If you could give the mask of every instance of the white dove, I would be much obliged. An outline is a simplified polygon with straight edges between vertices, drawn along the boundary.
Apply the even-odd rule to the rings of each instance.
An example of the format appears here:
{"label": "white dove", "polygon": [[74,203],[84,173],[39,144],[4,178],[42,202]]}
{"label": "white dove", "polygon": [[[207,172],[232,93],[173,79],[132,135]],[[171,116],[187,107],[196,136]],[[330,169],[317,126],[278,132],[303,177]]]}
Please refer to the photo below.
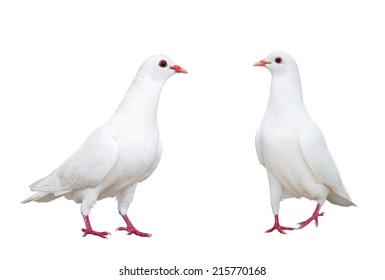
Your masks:
{"label": "white dove", "polygon": [[274,226],[265,232],[277,230],[281,233],[285,233],[284,230],[293,230],[294,228],[280,226],[278,217],[280,201],[284,199],[293,197],[298,198],[304,197],[308,199],[317,201],[316,209],[310,218],[299,223],[299,229],[304,227],[314,220],[318,227],[318,216],[323,216],[320,209],[326,200],[334,204],[342,206],[355,206],[344,186],[337,168],[327,146],[321,131],[311,118],[304,105],[303,101],[300,76],[296,62],[290,55],[281,51],[275,51],[262,60],[254,64],[254,66],[263,66],[271,72],[272,77],[269,100],[264,117],[256,135],[256,149],[260,163],[266,168],[269,180],[272,211],[275,217]]}
{"label": "white dove", "polygon": [[81,212],[85,223],[84,236],[90,234],[105,238],[110,232],[97,232],[92,229],[89,218],[90,211],[96,201],[109,197],[116,197],[120,214],[126,223],[126,227],[120,227],[116,230],[124,230],[131,234],[150,238],[151,234],[138,231],[132,224],[127,215],[127,211],[132,200],[137,184],[150,176],[156,168],[160,160],[162,149],[160,141],[157,120],[157,111],[160,94],[164,84],[174,73],[188,73],[185,69],[175,64],[169,56],[157,55],[149,58],[141,65],[127,93],[115,113],[109,121],[92,132],[79,149],[57,169],[46,177],[36,182],[30,186],[32,191],[38,192],[22,202],[26,203],[31,201],[48,202],[63,196],[81,204]]}

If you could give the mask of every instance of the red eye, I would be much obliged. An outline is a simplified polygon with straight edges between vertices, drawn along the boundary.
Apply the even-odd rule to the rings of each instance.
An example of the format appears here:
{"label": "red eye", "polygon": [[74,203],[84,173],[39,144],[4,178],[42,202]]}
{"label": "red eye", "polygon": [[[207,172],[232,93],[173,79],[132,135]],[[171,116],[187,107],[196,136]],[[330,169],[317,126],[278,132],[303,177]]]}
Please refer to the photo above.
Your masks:
{"label": "red eye", "polygon": [[158,65],[163,68],[165,68],[168,64],[166,60],[161,60]]}
{"label": "red eye", "polygon": [[280,57],[276,57],[275,60],[276,63],[279,64],[283,62],[282,58]]}

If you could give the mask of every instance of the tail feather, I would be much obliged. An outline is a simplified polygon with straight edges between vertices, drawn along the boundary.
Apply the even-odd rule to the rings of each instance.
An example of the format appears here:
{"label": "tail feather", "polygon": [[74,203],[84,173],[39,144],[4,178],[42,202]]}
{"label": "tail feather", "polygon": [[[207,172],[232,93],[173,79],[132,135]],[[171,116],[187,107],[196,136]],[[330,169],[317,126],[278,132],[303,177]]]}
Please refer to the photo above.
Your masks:
{"label": "tail feather", "polygon": [[40,192],[38,192],[34,194],[21,202],[21,203],[25,203],[24,204],[32,201],[41,202],[49,202],[58,198],[64,195],[65,194],[64,192],[58,193],[54,194],[56,193]]}
{"label": "tail feather", "polygon": [[352,201],[342,181],[339,182],[341,183],[332,186],[330,185],[325,185],[330,189],[327,199],[330,203],[341,206],[347,207],[352,206],[356,206]]}
{"label": "tail feather", "polygon": [[37,181],[30,186],[31,190],[37,192],[20,203],[27,203],[32,201],[41,202],[49,202],[63,196],[72,190],[63,187],[57,174],[57,170],[54,170],[51,174]]}
{"label": "tail feather", "polygon": [[352,206],[356,206],[351,200],[349,196],[345,197],[347,196],[344,197],[334,192],[330,192],[328,196],[327,195],[327,200],[331,203],[337,205],[347,207]]}
{"label": "tail feather", "polygon": [[57,175],[57,170],[54,170],[52,173],[45,177],[37,181],[30,186],[31,191],[46,192],[54,192],[67,191],[68,188],[63,187],[59,178]]}

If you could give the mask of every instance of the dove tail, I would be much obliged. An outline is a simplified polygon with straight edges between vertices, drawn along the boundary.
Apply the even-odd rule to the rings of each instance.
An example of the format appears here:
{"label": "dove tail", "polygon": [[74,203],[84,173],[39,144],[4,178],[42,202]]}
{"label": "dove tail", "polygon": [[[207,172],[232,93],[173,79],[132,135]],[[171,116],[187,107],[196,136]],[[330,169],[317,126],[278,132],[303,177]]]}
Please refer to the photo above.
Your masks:
{"label": "dove tail", "polygon": [[343,196],[339,195],[338,194],[334,192],[330,192],[328,196],[327,195],[327,200],[331,203],[337,205],[347,207],[352,206],[356,206],[351,200],[349,196],[347,195]]}
{"label": "dove tail", "polygon": [[49,202],[60,197],[65,194],[63,194],[55,195],[54,193],[42,192],[38,192],[33,195],[22,201],[21,203],[25,203],[24,204],[32,201],[41,202]]}
{"label": "dove tail", "polygon": [[58,192],[63,191],[63,187],[60,182],[60,180],[57,175],[57,171],[55,170],[49,175],[37,181],[30,186],[31,191],[38,191],[42,193],[50,193],[60,191]]}

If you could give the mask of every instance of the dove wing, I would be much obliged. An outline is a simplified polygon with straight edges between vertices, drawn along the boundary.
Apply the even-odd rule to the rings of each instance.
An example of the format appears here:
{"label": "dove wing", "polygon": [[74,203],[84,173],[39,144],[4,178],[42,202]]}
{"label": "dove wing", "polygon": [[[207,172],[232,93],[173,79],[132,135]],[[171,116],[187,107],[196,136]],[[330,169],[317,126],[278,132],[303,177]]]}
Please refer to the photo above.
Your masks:
{"label": "dove wing", "polygon": [[331,191],[328,197],[329,201],[336,204],[345,206],[354,205],[351,201],[350,197],[345,188],[342,181],[336,165],[330,153],[325,140],[319,128],[318,127],[312,130],[304,132],[300,135],[299,142],[302,154],[307,164],[313,173],[317,183],[323,184],[328,187]]}
{"label": "dove wing", "polygon": [[257,154],[259,161],[261,165],[265,166],[264,159],[262,151],[261,143],[260,138],[260,128],[259,126],[256,133],[256,137],[255,141]]}
{"label": "dove wing", "polygon": [[102,128],[97,129],[90,135],[79,149],[57,169],[48,176],[37,182],[31,186],[31,190],[36,191],[54,192],[57,193],[63,192],[64,193],[75,190],[94,187],[102,181],[108,174],[114,166],[118,156],[119,151],[119,147],[115,137],[108,131]]}

